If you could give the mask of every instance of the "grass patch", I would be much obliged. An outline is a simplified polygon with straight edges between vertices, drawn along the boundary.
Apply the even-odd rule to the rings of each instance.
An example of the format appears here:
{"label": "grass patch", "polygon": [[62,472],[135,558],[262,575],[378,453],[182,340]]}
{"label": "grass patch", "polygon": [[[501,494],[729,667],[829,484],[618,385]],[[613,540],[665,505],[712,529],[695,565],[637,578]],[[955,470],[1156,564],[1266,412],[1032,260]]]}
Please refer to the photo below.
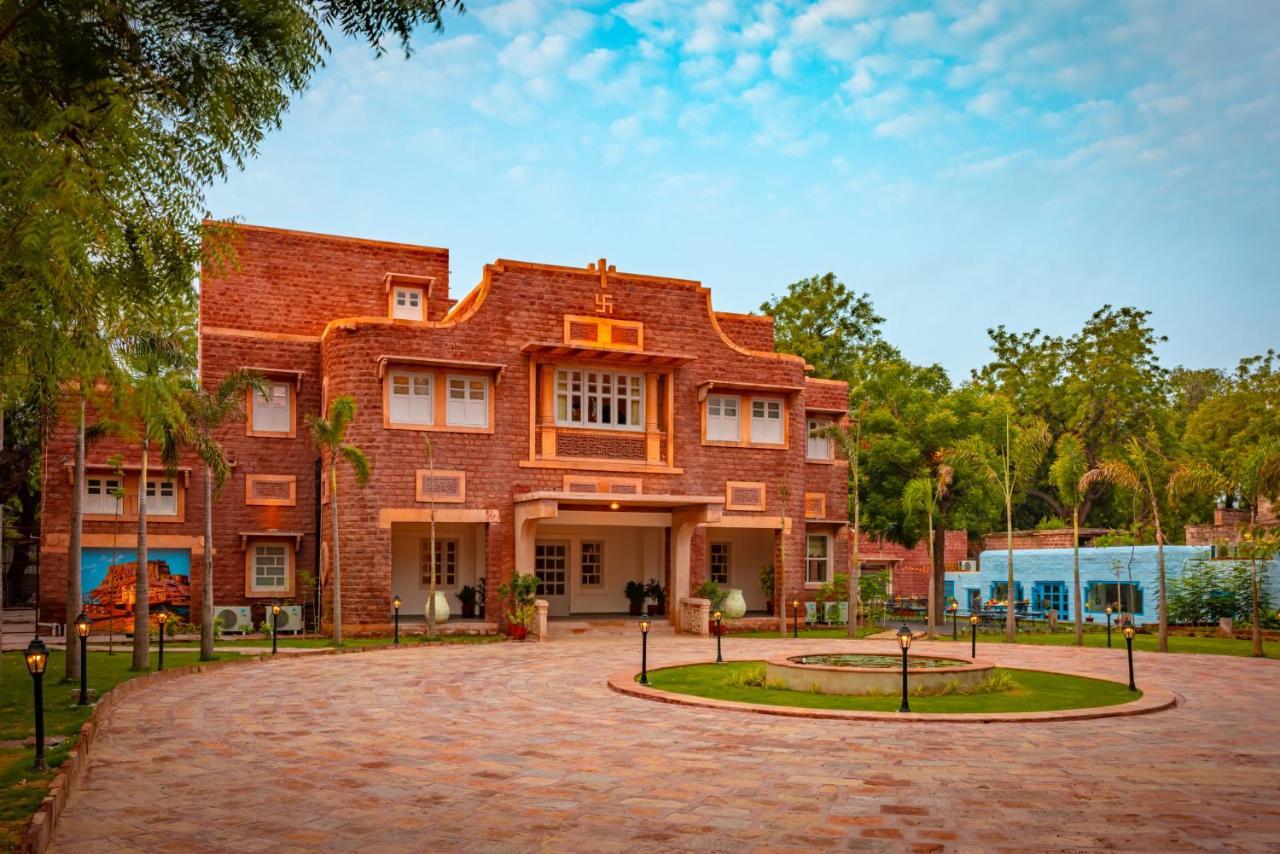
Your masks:
{"label": "grass patch", "polygon": [[[913,712],[938,713],[983,713],[1048,711],[1116,705],[1136,700],[1142,694],[1128,691],[1125,685],[1089,678],[998,667],[992,674],[992,681],[1006,688],[965,694],[954,692],[937,695],[914,695],[910,701]],[[894,712],[900,705],[900,695],[853,696],[789,690],[764,683],[762,661],[728,663],[723,665],[703,664],[648,671],[650,686],[656,689],[702,697],[748,703],[819,709]]]}
{"label": "grass patch", "polygon": [[[36,772],[31,767],[34,756],[34,747],[0,748],[0,850],[12,850],[17,847],[33,812],[43,799],[57,767],[66,759],[80,728],[88,718],[92,707],[75,706],[79,683],[64,683],[65,655],[61,650],[51,650],[49,664],[44,679],[45,737],[68,736],[73,739],[56,748],[49,748],[45,754],[51,770]],[[0,655],[0,741],[22,740],[34,735],[32,679],[28,673],[21,652],[13,651]],[[126,648],[112,655],[90,651],[88,665],[89,685],[100,697],[117,684],[143,674],[129,671],[131,652]],[[197,663],[198,654],[166,651],[166,668]],[[153,643],[151,662],[156,663],[156,651]]]}
{"label": "grass patch", "polygon": [[[834,639],[847,638],[847,631],[844,626],[824,628],[805,628],[800,630],[799,638],[826,639]],[[735,632],[726,634],[726,638],[748,638],[775,639],[783,637],[792,637],[792,631],[782,632],[770,630],[764,631]],[[864,626],[857,629],[856,638],[864,638],[885,630],[875,626],[868,627]]]}
{"label": "grass patch", "polygon": [[[1247,657],[1252,655],[1252,641],[1238,639],[1189,637],[1170,634],[1169,639],[1169,653],[1221,655]],[[1070,646],[1074,644],[1074,631],[1070,626],[1054,632],[1035,632],[1019,633],[1017,643],[1024,644],[1059,646]],[[1140,651],[1158,651],[1158,636],[1154,632],[1150,634],[1136,633],[1133,640],[1134,649]],[[1085,631],[1084,646],[1094,648],[1106,648],[1106,632]],[[1006,643],[1003,632],[989,634],[980,632],[978,639],[980,656],[982,644]],[[1270,657],[1280,657],[1280,642],[1271,641],[1263,644],[1265,653]],[[1117,628],[1113,633],[1113,648],[1125,649],[1125,639]],[[962,634],[959,642],[965,645],[970,643],[968,636]],[[935,640],[951,642],[950,633]]]}

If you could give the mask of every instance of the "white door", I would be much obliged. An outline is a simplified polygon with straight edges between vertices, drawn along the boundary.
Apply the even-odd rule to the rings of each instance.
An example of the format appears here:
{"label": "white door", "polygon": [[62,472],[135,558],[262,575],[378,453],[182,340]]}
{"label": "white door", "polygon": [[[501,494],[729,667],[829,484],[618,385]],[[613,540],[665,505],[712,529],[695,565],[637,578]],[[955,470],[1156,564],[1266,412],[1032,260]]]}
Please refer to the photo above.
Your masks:
{"label": "white door", "polygon": [[553,616],[567,616],[569,612],[568,584],[569,580],[569,555],[570,543],[566,540],[536,541],[535,550],[535,573],[539,580],[536,596],[548,601],[548,615]]}

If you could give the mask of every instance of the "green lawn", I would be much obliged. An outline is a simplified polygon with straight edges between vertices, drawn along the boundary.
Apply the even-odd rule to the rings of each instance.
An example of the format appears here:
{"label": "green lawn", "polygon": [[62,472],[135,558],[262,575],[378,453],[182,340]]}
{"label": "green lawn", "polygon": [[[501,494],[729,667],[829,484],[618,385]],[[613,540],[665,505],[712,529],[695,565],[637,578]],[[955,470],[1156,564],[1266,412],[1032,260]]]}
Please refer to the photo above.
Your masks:
{"label": "green lawn", "polygon": [[[1169,635],[1169,653],[1247,656],[1252,656],[1252,643],[1248,640]],[[1074,631],[1070,626],[1052,633],[1042,632],[1019,633],[1017,643],[1022,644],[1068,646],[1074,644]],[[1134,650],[1154,652],[1157,648],[1158,638],[1154,631],[1149,634],[1137,633],[1133,640]],[[1086,631],[1084,635],[1085,647],[1106,648],[1106,635],[1104,631]],[[978,637],[979,649],[985,644],[1005,643],[1003,633],[980,633]],[[1280,657],[1280,642],[1264,642],[1264,652],[1270,657]],[[1112,640],[1113,648],[1124,649],[1125,641],[1120,631],[1115,629]],[[970,642],[969,637],[963,633],[960,642],[967,646]],[[948,632],[937,640],[950,642],[951,638]]]}
{"label": "green lawn", "polygon": [[[799,633],[800,638],[826,639],[847,638],[847,632],[844,626],[824,628],[802,628]],[[784,633],[777,631],[752,631],[748,632],[737,632],[726,634],[726,638],[769,638],[792,637],[792,632],[788,631]],[[857,630],[857,638],[863,638],[884,630],[876,626],[868,627],[864,626]]]}
{"label": "green lawn", "polygon": [[[1022,712],[1070,709],[1113,705],[1130,702],[1142,694],[1130,692],[1125,685],[1094,679],[1015,669],[1002,669],[1013,677],[1017,686],[1008,691],[989,694],[910,697],[912,712],[944,713]],[[724,665],[704,664],[649,671],[650,686],[661,690],[723,700],[793,707],[893,712],[899,708],[900,696],[847,696],[768,688],[732,687],[727,684],[730,676],[760,666],[763,662],[732,662]]]}
{"label": "green lawn", "polygon": [[[0,747],[0,851],[16,848],[32,814],[43,798],[56,766],[65,760],[73,743],[69,742],[47,751],[46,757],[51,770],[36,773],[31,767],[35,752],[33,747]],[[28,673],[21,653],[14,651],[0,655],[0,741],[22,740],[34,735],[32,679]],[[73,686],[62,682],[65,669],[64,653],[53,649],[44,681],[45,737],[76,735],[92,708],[76,706],[73,689],[78,692],[78,680]],[[126,647],[114,655],[94,652],[89,653],[89,686],[102,694],[119,683],[141,674],[128,671],[132,659]],[[166,649],[166,668],[195,663],[198,657],[192,653],[172,652]],[[154,644],[151,663],[156,661]]]}

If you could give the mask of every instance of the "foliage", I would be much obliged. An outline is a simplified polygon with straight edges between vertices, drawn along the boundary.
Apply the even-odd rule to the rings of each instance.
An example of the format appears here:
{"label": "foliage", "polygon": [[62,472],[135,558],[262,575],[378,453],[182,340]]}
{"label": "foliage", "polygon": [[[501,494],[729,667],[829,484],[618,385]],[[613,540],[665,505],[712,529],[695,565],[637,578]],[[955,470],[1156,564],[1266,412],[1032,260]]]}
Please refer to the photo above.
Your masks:
{"label": "foliage", "polygon": [[831,580],[822,585],[819,591],[818,600],[824,602],[840,603],[848,601],[849,578],[847,573],[836,572]]}
{"label": "foliage", "polygon": [[883,602],[887,599],[889,578],[887,572],[863,573],[858,579],[860,600],[866,603],[877,602]]}
{"label": "foliage", "polygon": [[717,582],[709,580],[699,585],[694,592],[695,597],[708,599],[710,603],[710,611],[723,610],[723,605],[728,595],[728,590],[724,588]]}
{"label": "foliage", "polygon": [[761,566],[759,573],[759,584],[766,601],[771,602],[774,600],[776,589],[776,566],[772,563],[768,563]]}
{"label": "foliage", "polygon": [[499,586],[498,591],[500,597],[511,605],[517,607],[527,605],[533,605],[539,581],[536,575],[530,574],[516,573],[511,580]]}
{"label": "foliage", "polygon": [[665,594],[665,589],[656,578],[650,578],[645,587],[646,597],[656,605],[663,605]]}
{"label": "foliage", "polygon": [[1091,542],[1091,546],[1097,548],[1120,547],[1152,544],[1131,532],[1125,531],[1111,531],[1094,538]]}
{"label": "foliage", "polygon": [[647,597],[646,586],[644,583],[634,580],[629,580],[625,587],[625,596],[631,603],[643,605]]}
{"label": "foliage", "polygon": [[[1249,621],[1251,611],[1251,580],[1250,567],[1247,561],[1195,559],[1186,563],[1180,575],[1169,583],[1169,612],[1171,621],[1180,624],[1213,623],[1226,616],[1238,622]],[[1270,611],[1270,601],[1267,593],[1265,564],[1259,574],[1261,588],[1259,602],[1261,610]]]}
{"label": "foliage", "polygon": [[477,597],[477,591],[476,587],[469,585],[465,585],[460,588],[457,595],[461,605],[473,607],[476,603]]}

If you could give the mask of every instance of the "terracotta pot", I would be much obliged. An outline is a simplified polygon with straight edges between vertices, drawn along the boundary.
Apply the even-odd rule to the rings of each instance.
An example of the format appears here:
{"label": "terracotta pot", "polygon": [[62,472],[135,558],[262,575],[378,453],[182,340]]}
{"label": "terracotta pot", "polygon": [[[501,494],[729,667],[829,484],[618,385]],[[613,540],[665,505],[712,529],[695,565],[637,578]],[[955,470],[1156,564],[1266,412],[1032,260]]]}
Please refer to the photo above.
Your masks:
{"label": "terracotta pot", "polygon": [[651,617],[660,615],[660,606],[656,604],[648,604],[647,607],[647,614]]}
{"label": "terracotta pot", "polygon": [[462,618],[474,618],[476,609],[475,603],[470,603],[464,602],[462,605]]}
{"label": "terracotta pot", "polygon": [[517,624],[510,627],[511,635],[514,640],[524,640],[527,636],[528,630],[526,626]]}
{"label": "terracotta pot", "polygon": [[643,602],[635,601],[629,601],[629,616],[640,616],[643,609]]}

